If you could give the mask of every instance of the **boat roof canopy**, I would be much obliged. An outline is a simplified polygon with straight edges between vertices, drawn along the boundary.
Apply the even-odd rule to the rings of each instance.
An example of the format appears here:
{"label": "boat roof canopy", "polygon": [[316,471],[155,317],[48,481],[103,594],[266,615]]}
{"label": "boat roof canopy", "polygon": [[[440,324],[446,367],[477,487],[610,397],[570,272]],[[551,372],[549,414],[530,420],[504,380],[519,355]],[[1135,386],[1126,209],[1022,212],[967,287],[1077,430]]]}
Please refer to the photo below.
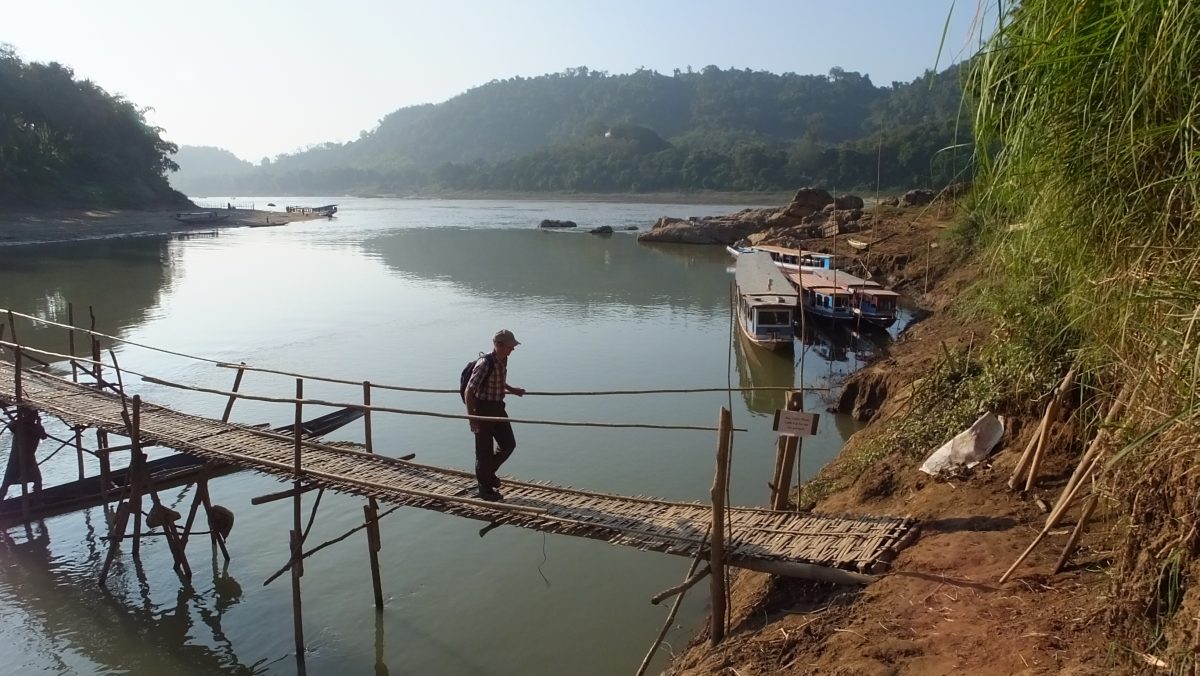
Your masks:
{"label": "boat roof canopy", "polygon": [[748,302],[754,297],[772,297],[772,303],[796,303],[798,295],[793,286],[765,252],[756,251],[740,255],[737,259],[735,271],[735,279],[738,291]]}

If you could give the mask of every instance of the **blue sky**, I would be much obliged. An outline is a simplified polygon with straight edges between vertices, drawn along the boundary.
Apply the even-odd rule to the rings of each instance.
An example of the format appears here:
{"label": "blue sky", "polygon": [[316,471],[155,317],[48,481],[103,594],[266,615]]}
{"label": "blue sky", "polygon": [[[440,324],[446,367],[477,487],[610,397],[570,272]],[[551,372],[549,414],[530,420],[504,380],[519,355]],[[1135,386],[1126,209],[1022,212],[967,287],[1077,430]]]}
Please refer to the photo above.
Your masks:
{"label": "blue sky", "polygon": [[[76,74],[152,110],[146,116],[177,144],[222,146],[251,161],[323,142],[351,140],[391,111],[409,105],[440,102],[489,80],[543,74],[581,65],[615,74],[643,67],[663,72],[711,65],[769,71],[825,74],[834,66],[867,74],[877,86],[910,80],[936,64],[940,69],[975,52],[980,42],[977,13],[982,4],[994,26],[995,3],[982,0],[916,0],[642,1],[570,2],[540,0],[411,2],[404,0],[206,0],[202,2],[111,0],[43,0],[7,3],[0,24],[0,42],[10,44],[27,61],[57,61],[73,68]],[[950,22],[940,60],[937,55],[948,15]]]}

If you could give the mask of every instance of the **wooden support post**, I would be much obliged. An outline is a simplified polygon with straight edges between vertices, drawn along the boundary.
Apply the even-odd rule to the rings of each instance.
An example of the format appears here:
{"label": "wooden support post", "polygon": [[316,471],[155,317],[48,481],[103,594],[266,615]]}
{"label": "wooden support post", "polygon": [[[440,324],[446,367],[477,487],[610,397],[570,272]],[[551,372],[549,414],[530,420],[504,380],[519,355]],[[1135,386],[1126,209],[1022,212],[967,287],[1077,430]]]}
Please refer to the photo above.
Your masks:
{"label": "wooden support post", "polygon": [[74,438],[74,444],[76,448],[77,457],[78,480],[84,480],[84,450],[82,440],[82,427],[73,426]]}
{"label": "wooden support post", "polygon": [[78,383],[78,368],[75,359],[75,340],[73,304],[68,301],[68,322],[71,327],[68,331],[68,336],[69,350],[72,373],[72,382]]}
{"label": "wooden support post", "polygon": [[237,398],[235,393],[238,392],[245,370],[245,363],[242,362],[237,371],[232,389],[222,416],[222,422],[228,422],[235,402]]}
{"label": "wooden support post", "polygon": [[303,380],[296,378],[296,402],[294,428],[294,487],[296,491],[294,498],[294,528],[290,534],[290,546],[292,562],[292,587],[295,643],[297,659],[302,659],[304,652],[304,644],[300,579],[303,573],[303,542],[301,521],[302,501],[301,493],[302,463],[301,454],[302,450]]}
{"label": "wooden support post", "polygon": [[92,362],[93,376],[97,389],[99,389],[102,381],[101,370],[101,349],[99,340],[93,336],[92,339]]}
{"label": "wooden support post", "polygon": [[[383,609],[383,599],[379,561],[379,552],[381,548],[381,540],[378,522],[378,503],[374,497],[368,497],[368,504],[364,506],[364,516],[368,541],[368,547],[374,598],[376,608]],[[371,417],[371,385],[369,381],[363,381],[364,418],[365,444],[366,452],[373,453],[373,447]]]}
{"label": "wooden support post", "polygon": [[[798,438],[793,436],[784,436],[780,435],[777,442],[777,472],[774,485],[774,499],[772,503],[772,508],[778,510],[786,509],[789,503],[792,472],[792,468],[797,462]],[[786,406],[787,410],[798,411],[802,409],[802,391],[789,392]]]}
{"label": "wooden support post", "polygon": [[[794,457],[794,442],[792,437],[779,436],[775,443],[775,470],[770,479],[770,508],[775,509],[785,509],[787,505],[787,491],[791,488],[792,478],[791,465],[787,462],[788,448],[793,450],[792,456]],[[798,391],[791,391],[787,396],[786,408],[790,411],[799,411],[804,394]]]}
{"label": "wooden support post", "polygon": [[[111,464],[107,431],[98,428],[96,431],[97,441],[97,447],[96,454],[99,462],[101,481],[101,497],[104,502],[106,509],[109,502],[110,489],[111,485]],[[113,535],[110,531],[110,537]]]}
{"label": "wooden support post", "polygon": [[142,482],[146,477],[144,468],[145,458],[140,449],[139,438],[140,416],[140,396],[134,396],[131,422],[129,415],[123,412],[132,448],[129,468],[130,484],[130,504],[133,520],[133,527],[132,554],[136,559],[140,554],[140,540],[142,517],[142,492],[145,487]]}
{"label": "wooden support post", "polygon": [[725,585],[724,548],[725,534],[725,498],[728,480],[728,465],[731,436],[731,415],[729,410],[723,407],[720,410],[720,417],[718,429],[718,446],[715,475],[711,493],[712,505],[712,518],[710,540],[711,599],[712,611],[710,631],[710,644],[716,646],[724,637],[728,603]]}

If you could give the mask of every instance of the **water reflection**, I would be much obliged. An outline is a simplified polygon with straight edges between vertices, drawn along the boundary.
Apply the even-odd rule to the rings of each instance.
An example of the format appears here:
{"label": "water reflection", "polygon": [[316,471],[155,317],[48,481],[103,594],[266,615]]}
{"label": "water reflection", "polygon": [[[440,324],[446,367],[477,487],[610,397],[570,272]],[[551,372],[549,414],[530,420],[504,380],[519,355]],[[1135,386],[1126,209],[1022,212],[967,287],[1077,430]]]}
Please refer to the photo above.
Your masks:
{"label": "water reflection", "polygon": [[673,255],[661,249],[639,246],[632,235],[620,234],[605,239],[586,234],[504,229],[415,228],[389,232],[363,242],[363,249],[379,257],[390,268],[406,276],[452,284],[476,294],[499,297],[539,298],[574,306],[594,305],[647,307],[663,305],[708,311],[724,307],[727,279],[712,273],[711,256],[701,256],[697,246],[682,255]]}
{"label": "water reflection", "polygon": [[[753,344],[738,330],[734,348],[740,387],[795,387],[795,366],[792,353],[782,353],[762,348]],[[743,391],[742,394],[748,409],[756,415],[772,416],[776,410],[784,408],[787,395],[787,391]]]}
{"label": "water reflection", "polygon": [[[58,666],[64,673],[75,670],[62,660],[83,658],[107,671],[122,673],[228,674],[258,674],[257,668],[240,664],[232,646],[221,627],[221,615],[241,597],[240,585],[225,573],[215,576],[212,601],[198,595],[192,584],[180,584],[173,606],[154,604],[146,571],[136,559],[132,562],[137,601],[126,600],[98,585],[91,564],[71,573],[52,557],[49,533],[43,522],[30,527],[26,537],[18,539],[9,533],[0,533],[0,554],[4,555],[0,571],[0,597],[12,604],[19,595],[25,631],[32,632],[50,644]],[[216,647],[199,644],[193,614],[193,606],[208,629]]]}
{"label": "water reflection", "polygon": [[[167,289],[176,273],[176,257],[167,238],[134,238],[129,239],[88,241],[85,245],[66,243],[0,248],[0,306],[61,323],[68,322],[68,302],[73,303],[76,326],[90,327],[89,306],[95,311],[97,331],[115,335],[123,329],[141,323]],[[36,348],[66,354],[68,343],[64,330],[36,324],[17,318],[16,331],[21,342]],[[88,342],[82,334],[76,334],[76,352],[86,354]],[[5,334],[11,339],[12,327]]]}

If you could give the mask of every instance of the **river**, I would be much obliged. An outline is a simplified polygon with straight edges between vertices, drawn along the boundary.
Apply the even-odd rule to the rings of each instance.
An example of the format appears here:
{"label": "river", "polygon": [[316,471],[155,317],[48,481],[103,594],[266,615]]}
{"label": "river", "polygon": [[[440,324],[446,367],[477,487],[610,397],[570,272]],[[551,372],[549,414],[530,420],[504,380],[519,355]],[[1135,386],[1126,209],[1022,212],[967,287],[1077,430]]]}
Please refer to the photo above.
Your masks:
{"label": "river", "polygon": [[[493,331],[509,327],[522,342],[509,361],[509,382],[533,391],[800,385],[800,371],[809,387],[830,386],[880,351],[888,338],[822,330],[797,343],[795,359],[746,350],[730,334],[730,257],[719,247],[638,244],[632,232],[593,237],[585,229],[599,225],[648,227],[660,216],[724,215],[741,206],[711,205],[312,198],[309,203],[339,202],[338,218],[271,228],[231,229],[171,238],[137,238],[0,248],[0,306],[64,323],[72,302],[77,325],[86,326],[91,305],[99,332],[178,353],[293,372],[416,387],[453,388],[466,361],[489,349]],[[683,579],[687,559],[502,526],[480,537],[480,522],[403,508],[381,522],[384,612],[374,611],[365,535],[358,534],[305,561],[303,612],[309,674],[632,674],[665,617],[667,606],[650,606],[648,598]],[[32,530],[10,529],[0,552],[0,673],[295,674],[289,577],[262,585],[287,560],[291,502],[252,506],[249,499],[284,487],[267,477],[243,472],[211,482],[212,499],[236,512],[228,568],[217,564],[203,536],[189,544],[192,585],[180,585],[162,538],[146,538],[138,566],[125,550],[104,589],[96,583],[104,551],[104,513],[99,508],[46,520]],[[605,492],[708,501],[716,447],[715,433],[518,425],[518,449],[501,473]],[[783,393],[723,393],[510,398],[510,416],[537,419],[715,425],[720,406],[731,406],[735,427],[731,493],[734,504],[763,505],[774,455],[771,414],[783,404]],[[472,440],[464,420],[379,414],[373,420],[375,450],[392,456],[416,453],[418,462],[470,470],[473,464]],[[122,367],[174,381],[227,391],[234,372],[205,362],[120,343],[111,345]],[[320,543],[362,523],[362,498],[325,494],[308,542]],[[804,442],[803,473],[809,477],[835,454],[856,425],[846,417],[823,414],[818,435]],[[220,417],[224,398],[129,380],[128,391],[186,411]],[[457,394],[375,393],[374,404],[449,413],[463,411]],[[707,596],[702,585],[686,599],[668,642],[679,652],[705,617]],[[293,418],[288,405],[242,401],[234,407],[233,421],[285,424]],[[241,389],[284,398],[294,393],[294,379],[251,372]],[[20,342],[51,351],[66,351],[59,332],[19,321]],[[361,399],[361,388],[308,381],[306,397],[345,401]],[[65,451],[42,466],[47,485],[71,480],[76,474],[75,457]],[[534,227],[543,218],[576,220],[578,231],[547,232]],[[805,408],[824,412],[832,394],[809,392]],[[362,422],[340,429],[331,439],[362,441]],[[193,494],[174,488],[162,497],[186,508]],[[651,670],[664,667],[670,650],[663,649]],[[53,420],[51,434],[66,435],[65,427]],[[39,458],[58,445],[44,442]]]}

